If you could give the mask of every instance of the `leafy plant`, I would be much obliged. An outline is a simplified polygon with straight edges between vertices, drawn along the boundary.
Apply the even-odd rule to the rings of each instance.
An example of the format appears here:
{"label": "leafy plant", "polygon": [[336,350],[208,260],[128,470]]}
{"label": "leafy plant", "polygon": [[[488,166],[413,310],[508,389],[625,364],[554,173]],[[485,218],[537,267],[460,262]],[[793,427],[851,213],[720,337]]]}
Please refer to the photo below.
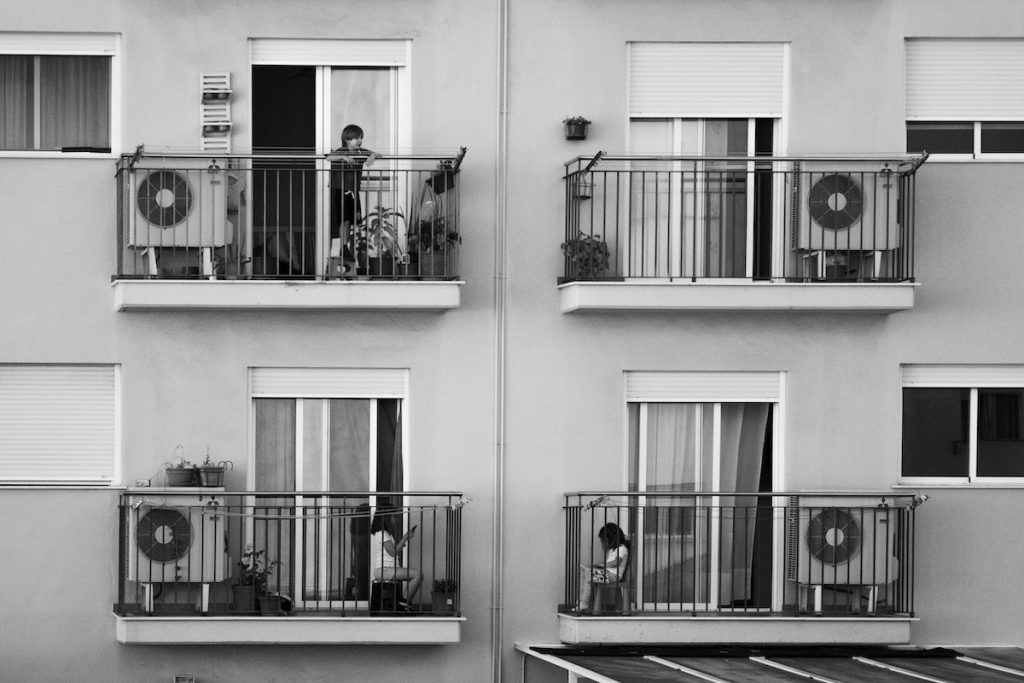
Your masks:
{"label": "leafy plant", "polygon": [[592,122],[584,117],[579,115],[569,116],[563,119],[563,124],[579,126],[586,126],[591,124]]}
{"label": "leafy plant", "polygon": [[610,251],[602,236],[580,232],[560,245],[570,265],[570,274],[574,274],[580,277],[597,277],[607,270],[610,264]]}
{"label": "leafy plant", "polygon": [[443,252],[450,246],[460,244],[462,240],[460,234],[456,231],[447,229],[445,217],[439,217],[432,219],[424,219],[419,222],[417,232],[411,236],[411,245],[422,252],[428,253],[433,252]]}
{"label": "leafy plant", "polygon": [[437,593],[453,593],[457,591],[457,584],[453,581],[449,579],[435,579],[433,582],[433,591]]}
{"label": "leafy plant", "polygon": [[370,257],[390,255],[399,257],[403,254],[399,240],[399,223],[406,221],[403,213],[395,209],[378,206],[376,209],[366,214],[356,229],[356,253],[363,253]]}
{"label": "leafy plant", "polygon": [[264,590],[271,575],[280,562],[276,560],[268,561],[265,556],[265,550],[254,550],[251,545],[247,545],[241,560],[237,564],[240,570],[236,584],[244,586],[252,586],[259,590]]}

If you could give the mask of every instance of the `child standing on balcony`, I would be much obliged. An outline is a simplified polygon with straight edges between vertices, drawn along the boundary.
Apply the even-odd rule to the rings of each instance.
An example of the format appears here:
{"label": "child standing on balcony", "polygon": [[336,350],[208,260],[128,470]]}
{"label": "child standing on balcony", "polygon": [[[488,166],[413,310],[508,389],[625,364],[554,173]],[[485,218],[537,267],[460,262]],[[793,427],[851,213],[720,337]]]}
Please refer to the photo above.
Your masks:
{"label": "child standing on balcony", "polygon": [[360,197],[362,169],[371,162],[376,153],[362,147],[364,133],[360,125],[350,124],[343,129],[341,137],[341,147],[332,151],[327,157],[331,162],[331,226],[330,257],[342,256],[342,248],[344,244],[346,261],[354,260],[353,226],[357,225],[362,218]]}
{"label": "child standing on balcony", "polygon": [[625,579],[629,558],[630,543],[619,526],[612,522],[608,522],[599,530],[598,535],[605,561],[589,566],[581,564],[580,573],[580,585],[578,611],[589,610],[593,584],[615,584]]}

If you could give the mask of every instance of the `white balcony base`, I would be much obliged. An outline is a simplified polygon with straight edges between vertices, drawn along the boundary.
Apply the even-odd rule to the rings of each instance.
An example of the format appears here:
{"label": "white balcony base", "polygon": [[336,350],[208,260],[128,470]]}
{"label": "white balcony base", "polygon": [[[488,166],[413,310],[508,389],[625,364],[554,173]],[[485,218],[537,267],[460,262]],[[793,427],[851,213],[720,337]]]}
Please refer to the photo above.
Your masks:
{"label": "white balcony base", "polygon": [[569,282],[559,286],[562,313],[594,311],[747,311],[770,310],[888,313],[912,309],[917,283],[847,282],[752,282],[747,280],[701,281],[637,281],[620,282]]}
{"label": "white balcony base", "polygon": [[397,309],[441,311],[460,307],[461,281],[366,280],[299,281],[295,280],[126,280],[113,281],[114,308],[118,311],[147,310],[228,310],[251,309],[280,310],[390,310]]}
{"label": "white balcony base", "polygon": [[414,644],[446,644],[459,642],[464,617],[229,617],[210,616],[182,617],[116,617],[116,641],[126,644]]}
{"label": "white balcony base", "polygon": [[660,615],[607,616],[578,616],[559,613],[559,635],[562,643],[577,645],[618,644],[707,644],[711,643],[774,644],[904,644],[910,643],[910,624],[918,619],[909,617],[862,617],[720,616]]}

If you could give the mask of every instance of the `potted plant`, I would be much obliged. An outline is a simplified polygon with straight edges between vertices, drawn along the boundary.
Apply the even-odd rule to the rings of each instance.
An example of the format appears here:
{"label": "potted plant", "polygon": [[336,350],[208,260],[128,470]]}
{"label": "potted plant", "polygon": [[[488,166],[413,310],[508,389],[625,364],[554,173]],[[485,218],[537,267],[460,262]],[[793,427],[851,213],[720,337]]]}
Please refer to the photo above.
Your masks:
{"label": "potted plant", "polygon": [[395,261],[406,262],[399,240],[399,222],[405,220],[404,214],[396,209],[379,206],[366,215],[356,228],[355,242],[358,274],[393,276]]}
{"label": "potted plant", "polygon": [[415,251],[418,256],[420,277],[448,277],[448,256],[461,241],[459,233],[448,228],[445,217],[439,216],[420,220],[415,233],[411,236],[410,249]]}
{"label": "potted plant", "polygon": [[232,587],[232,606],[237,611],[254,611],[259,600],[260,608],[267,612],[266,607],[271,607],[272,597],[277,597],[277,611],[280,611],[280,595],[267,593],[267,583],[274,570],[281,563],[277,560],[267,561],[264,550],[254,550],[251,545],[246,545],[246,549],[237,565],[240,569],[236,582]]}
{"label": "potted plant", "polygon": [[199,485],[205,487],[218,487],[223,486],[225,470],[233,468],[233,463],[227,460],[216,462],[211,461],[208,450],[205,460],[197,467],[198,471]]}
{"label": "potted plant", "polygon": [[447,579],[436,579],[433,581],[432,598],[432,608],[434,613],[449,614],[454,614],[456,610],[456,603],[457,585],[454,581]]}
{"label": "potted plant", "polygon": [[[198,469],[182,455],[175,461],[172,454],[172,460],[165,464],[165,471],[166,485],[169,487],[184,487],[194,485],[198,479]],[[182,449],[182,445],[178,445],[174,452]]]}
{"label": "potted plant", "polygon": [[568,269],[567,276],[571,277],[590,278],[601,277],[610,265],[610,251],[602,236],[578,231],[572,238],[562,243],[561,248],[566,257]]}
{"label": "potted plant", "polygon": [[581,139],[586,139],[587,135],[588,127],[592,122],[581,115],[566,117],[563,121],[566,139],[571,140]]}

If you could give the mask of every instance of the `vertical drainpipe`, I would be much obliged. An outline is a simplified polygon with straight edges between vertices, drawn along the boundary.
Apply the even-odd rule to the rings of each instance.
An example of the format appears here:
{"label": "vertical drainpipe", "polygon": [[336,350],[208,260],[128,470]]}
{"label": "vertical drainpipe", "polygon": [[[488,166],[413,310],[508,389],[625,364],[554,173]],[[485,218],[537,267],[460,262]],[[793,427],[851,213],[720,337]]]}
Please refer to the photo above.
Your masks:
{"label": "vertical drainpipe", "polygon": [[495,208],[494,237],[494,381],[495,385],[493,491],[491,606],[491,652],[492,680],[496,683],[502,681],[504,647],[503,624],[504,515],[505,435],[505,385],[507,293],[507,252],[506,243],[508,147],[507,135],[508,63],[508,0],[496,0],[497,21],[496,90]]}

